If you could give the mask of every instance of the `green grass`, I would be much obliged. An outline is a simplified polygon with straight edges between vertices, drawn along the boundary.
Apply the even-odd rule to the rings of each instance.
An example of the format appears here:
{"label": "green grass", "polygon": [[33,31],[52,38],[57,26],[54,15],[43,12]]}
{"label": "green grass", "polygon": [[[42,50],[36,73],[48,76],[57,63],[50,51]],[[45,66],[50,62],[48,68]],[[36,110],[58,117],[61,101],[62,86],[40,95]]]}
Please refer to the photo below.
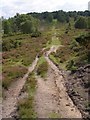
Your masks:
{"label": "green grass", "polygon": [[54,36],[53,36],[50,41],[47,42],[46,47],[47,48],[49,48],[54,45],[61,45],[61,43],[58,37]]}
{"label": "green grass", "polygon": [[51,114],[50,112],[49,118],[61,118],[61,117],[58,113],[52,112]]}
{"label": "green grass", "polygon": [[61,45],[61,42],[59,37],[58,36],[58,32],[56,28],[57,22],[58,21],[54,20],[50,31],[46,34],[47,36],[47,41],[48,39],[46,46],[46,48],[49,48],[54,45]]}
{"label": "green grass", "polygon": [[37,115],[34,110],[34,97],[36,89],[36,82],[37,84],[35,77],[34,78],[34,73],[33,73],[29,75],[29,78],[28,78],[26,83],[24,87],[24,91],[28,93],[28,98],[24,99],[19,101],[18,105],[19,111],[18,109],[19,116],[21,119],[24,118],[36,118],[37,116]]}
{"label": "green grass", "polygon": [[37,67],[42,64],[44,64],[42,63],[46,61],[43,55],[39,58],[38,64],[37,62]]}
{"label": "green grass", "polygon": [[48,64],[44,57],[45,56],[42,56],[39,61],[37,65],[37,74],[41,76],[41,77],[45,77],[47,73],[48,69]]}
{"label": "green grass", "polygon": [[53,57],[55,56],[51,54],[50,56],[49,56],[52,61],[56,64],[59,64],[59,60],[57,59],[55,58],[57,57]]}

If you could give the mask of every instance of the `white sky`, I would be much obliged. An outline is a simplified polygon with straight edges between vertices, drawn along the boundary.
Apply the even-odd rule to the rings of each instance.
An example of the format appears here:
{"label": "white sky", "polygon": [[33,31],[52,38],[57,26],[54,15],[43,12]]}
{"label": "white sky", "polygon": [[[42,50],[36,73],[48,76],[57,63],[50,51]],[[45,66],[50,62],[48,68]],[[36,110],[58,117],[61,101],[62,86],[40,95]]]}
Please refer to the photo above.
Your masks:
{"label": "white sky", "polygon": [[58,10],[71,11],[83,11],[88,9],[88,4],[89,0],[0,0],[0,16],[4,16],[6,18],[13,16],[17,13],[22,13],[37,12],[52,11]]}

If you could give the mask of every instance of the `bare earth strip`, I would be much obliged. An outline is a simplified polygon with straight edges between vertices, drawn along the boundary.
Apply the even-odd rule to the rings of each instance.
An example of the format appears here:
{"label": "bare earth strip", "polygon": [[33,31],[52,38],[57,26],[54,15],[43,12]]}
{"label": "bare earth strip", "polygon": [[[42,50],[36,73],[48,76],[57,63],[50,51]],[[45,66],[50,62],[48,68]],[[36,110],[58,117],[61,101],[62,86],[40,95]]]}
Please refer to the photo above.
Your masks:
{"label": "bare earth strip", "polygon": [[48,56],[51,52],[55,51],[55,46],[51,48],[50,51],[45,54],[46,55],[45,58],[47,61],[49,65],[49,71],[48,69],[47,79],[45,80],[37,76],[36,79],[37,77],[37,89],[35,99],[35,109],[39,118],[47,118],[49,117],[51,113],[56,113],[62,118],[82,118],[82,116],[80,112],[73,103],[73,102],[68,95],[66,91],[66,89],[64,83],[64,79],[60,71],[59,70],[48,57]]}
{"label": "bare earth strip", "polygon": [[29,73],[33,71],[37,63],[38,59],[37,56],[35,60],[29,68],[27,73],[24,75],[24,77],[18,80],[13,83],[12,84],[8,90],[6,94],[6,98],[7,99],[3,100],[3,107],[2,111],[3,115],[3,118],[11,118],[12,117],[12,113],[16,110],[17,107],[18,97],[26,81],[28,77]]}
{"label": "bare earth strip", "polygon": [[48,117],[52,112],[56,112],[57,105],[57,101],[56,103],[53,96],[55,94],[56,96],[56,92],[55,89],[56,89],[54,85],[54,82],[50,80],[50,79],[45,81],[45,80],[37,76],[36,78],[37,80],[37,89],[35,97],[35,109],[37,113],[38,118],[48,118]]}
{"label": "bare earth strip", "polygon": [[[36,76],[37,82],[37,88],[35,96],[35,102],[34,100],[35,106],[35,111],[37,112],[38,118],[47,118],[53,113],[54,113],[58,114],[60,118],[82,118],[82,116],[80,112],[73,103],[73,102],[68,95],[66,91],[66,89],[64,83],[64,79],[61,72],[59,70],[49,58],[48,55],[52,52],[54,51],[55,52],[57,48],[56,46],[52,46],[50,50],[45,53],[45,58],[49,65],[49,68],[46,79],[41,78],[38,76]],[[30,72],[32,72],[37,64],[38,59],[37,56],[34,62],[33,62],[31,67],[29,67],[28,71],[24,76],[23,78],[18,80],[13,83],[12,84],[6,94],[6,98],[7,99],[3,100],[3,118],[8,118],[12,117],[12,115],[16,109],[17,108],[17,104],[19,96],[20,93],[25,83]]]}

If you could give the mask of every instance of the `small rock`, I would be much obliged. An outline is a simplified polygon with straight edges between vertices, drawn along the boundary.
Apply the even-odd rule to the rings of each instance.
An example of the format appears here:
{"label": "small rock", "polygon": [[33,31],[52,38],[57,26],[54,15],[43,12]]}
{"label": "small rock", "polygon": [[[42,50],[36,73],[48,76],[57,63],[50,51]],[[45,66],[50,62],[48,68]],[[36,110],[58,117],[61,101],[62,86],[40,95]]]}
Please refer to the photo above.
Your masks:
{"label": "small rock", "polygon": [[70,104],[66,104],[66,106],[70,106]]}

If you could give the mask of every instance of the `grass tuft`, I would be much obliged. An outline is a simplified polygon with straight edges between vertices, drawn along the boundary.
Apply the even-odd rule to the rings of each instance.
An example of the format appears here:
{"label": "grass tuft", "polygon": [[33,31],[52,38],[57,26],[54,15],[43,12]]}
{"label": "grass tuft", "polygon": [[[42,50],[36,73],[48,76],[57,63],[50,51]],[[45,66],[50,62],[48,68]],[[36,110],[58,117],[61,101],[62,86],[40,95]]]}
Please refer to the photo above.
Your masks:
{"label": "grass tuft", "polygon": [[44,57],[42,56],[39,61],[37,67],[37,74],[41,76],[41,77],[45,77],[47,73],[48,69],[48,64]]}
{"label": "grass tuft", "polygon": [[36,114],[34,110],[34,97],[36,89],[36,83],[37,83],[33,73],[29,75],[29,78],[28,78],[26,83],[24,87],[24,91],[28,93],[28,98],[24,99],[19,101],[18,106],[18,110],[19,116],[21,119],[24,118],[36,118],[37,115]]}

